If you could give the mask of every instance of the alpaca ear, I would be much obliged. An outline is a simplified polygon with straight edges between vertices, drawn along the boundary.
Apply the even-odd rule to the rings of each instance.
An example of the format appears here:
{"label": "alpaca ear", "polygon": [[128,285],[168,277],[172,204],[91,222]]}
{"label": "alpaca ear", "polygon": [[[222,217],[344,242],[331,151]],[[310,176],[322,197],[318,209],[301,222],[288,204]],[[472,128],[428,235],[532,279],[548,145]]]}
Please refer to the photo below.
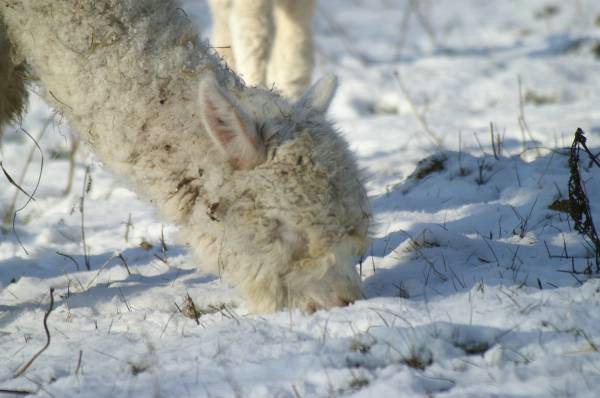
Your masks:
{"label": "alpaca ear", "polygon": [[201,81],[199,89],[199,95],[200,115],[205,129],[218,149],[229,162],[237,169],[250,169],[263,162],[266,158],[264,145],[251,118],[245,111],[236,99],[220,86],[213,76],[209,76]]}
{"label": "alpaca ear", "polygon": [[322,113],[326,113],[336,91],[338,85],[336,76],[332,74],[328,74],[320,79],[298,100],[297,105],[304,107],[309,107]]}

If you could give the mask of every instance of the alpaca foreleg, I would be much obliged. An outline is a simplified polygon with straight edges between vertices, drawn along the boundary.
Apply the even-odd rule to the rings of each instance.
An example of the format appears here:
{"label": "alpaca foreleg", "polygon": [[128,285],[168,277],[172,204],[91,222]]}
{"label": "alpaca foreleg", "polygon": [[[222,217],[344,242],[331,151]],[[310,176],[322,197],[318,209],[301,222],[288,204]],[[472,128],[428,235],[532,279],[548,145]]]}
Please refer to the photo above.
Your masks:
{"label": "alpaca foreleg", "polygon": [[232,0],[209,0],[213,21],[212,45],[228,65],[231,69],[235,70],[235,60],[233,52],[230,23],[230,18],[232,7]]}
{"label": "alpaca foreleg", "polygon": [[267,83],[275,82],[276,88],[286,96],[294,98],[301,96],[308,87],[311,81],[311,76],[314,63],[312,31],[312,22],[315,6],[315,0],[276,0],[274,7],[275,35],[268,72]]}
{"label": "alpaca foreleg", "polygon": [[230,22],[233,51],[236,64],[236,70],[247,84],[254,86],[264,86],[266,82],[266,72],[273,34],[272,17],[272,0],[233,0]]}

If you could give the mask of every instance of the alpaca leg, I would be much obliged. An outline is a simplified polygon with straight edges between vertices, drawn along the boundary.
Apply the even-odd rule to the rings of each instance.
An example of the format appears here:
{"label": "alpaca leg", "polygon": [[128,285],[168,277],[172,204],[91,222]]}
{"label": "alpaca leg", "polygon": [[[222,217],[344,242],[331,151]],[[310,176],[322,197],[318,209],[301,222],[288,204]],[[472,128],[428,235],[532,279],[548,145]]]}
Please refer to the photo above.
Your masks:
{"label": "alpaca leg", "polygon": [[235,64],[229,23],[232,5],[232,0],[209,0],[209,3],[213,19],[213,23],[212,44],[216,49],[219,54],[225,61],[231,69],[235,69]]}
{"label": "alpaca leg", "polygon": [[8,39],[6,29],[0,18],[0,138],[3,126],[19,117],[25,108],[27,97],[27,93],[25,85],[25,67],[23,63],[16,62],[14,51]]}
{"label": "alpaca leg", "polygon": [[272,0],[233,0],[230,23],[233,46],[233,51],[236,63],[236,70],[247,83],[252,86],[265,85],[266,81],[266,68],[270,51],[272,32]]}
{"label": "alpaca leg", "polygon": [[274,16],[276,33],[272,51],[268,74],[268,83],[273,82],[280,91],[285,95],[293,98],[302,95],[310,83],[314,61],[312,33],[312,19],[315,7],[315,0],[305,0],[301,1],[291,0],[279,0],[275,1]]}

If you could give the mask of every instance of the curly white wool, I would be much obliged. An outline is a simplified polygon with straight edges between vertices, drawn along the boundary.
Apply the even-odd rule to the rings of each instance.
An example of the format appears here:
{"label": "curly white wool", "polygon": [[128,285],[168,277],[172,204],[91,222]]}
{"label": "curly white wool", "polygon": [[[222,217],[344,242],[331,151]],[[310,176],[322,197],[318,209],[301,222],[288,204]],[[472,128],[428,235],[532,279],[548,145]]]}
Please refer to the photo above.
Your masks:
{"label": "curly white wool", "polygon": [[0,0],[0,9],[14,53],[25,58],[43,86],[45,99],[63,113],[94,149],[100,160],[117,174],[127,178],[135,189],[157,205],[163,216],[181,226],[181,239],[190,245],[202,269],[219,274],[226,281],[239,287],[248,299],[252,311],[272,311],[289,306],[308,310],[345,304],[361,297],[358,277],[351,258],[366,248],[369,213],[365,192],[354,160],[348,146],[324,116],[336,86],[335,78],[324,78],[294,103],[264,89],[244,87],[240,80],[224,66],[206,43],[199,42],[195,28],[174,0]]}

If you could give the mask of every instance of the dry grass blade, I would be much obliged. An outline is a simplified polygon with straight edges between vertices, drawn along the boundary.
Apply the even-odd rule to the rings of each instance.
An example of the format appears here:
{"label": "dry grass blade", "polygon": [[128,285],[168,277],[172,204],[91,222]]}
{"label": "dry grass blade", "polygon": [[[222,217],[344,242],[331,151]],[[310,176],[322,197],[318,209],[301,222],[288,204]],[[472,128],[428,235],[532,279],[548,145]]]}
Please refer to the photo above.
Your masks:
{"label": "dry grass blade", "polygon": [[64,257],[68,259],[75,265],[77,271],[78,270],[79,272],[80,268],[78,263],[75,259],[75,258],[70,255],[57,251],[56,250],[56,254],[60,256]]}
{"label": "dry grass blade", "polygon": [[2,161],[0,161],[0,167],[10,184],[14,186],[21,192],[26,195],[26,196],[32,200],[36,200],[28,193],[15,181],[14,180],[4,167]]}
{"label": "dry grass blade", "polygon": [[402,233],[410,240],[411,245],[414,250],[425,262],[430,268],[434,275],[442,281],[446,282],[449,278],[447,277],[441,272],[436,268],[435,263],[428,258],[420,249],[421,245],[407,232],[403,230],[398,230]]}
{"label": "dry grass blade", "polygon": [[189,318],[194,320],[200,326],[199,318],[201,317],[201,314],[190,295],[187,293],[183,303],[182,308],[175,303],[176,308],[185,316]]}
{"label": "dry grass blade", "polygon": [[[19,186],[23,185],[23,182],[33,158],[34,153],[38,148],[42,157],[42,163],[41,167],[43,167],[43,161],[44,159],[43,154],[38,144],[37,144],[42,138],[53,119],[55,114],[52,114],[45,122],[36,139],[32,138],[27,131],[22,128],[21,129],[35,144],[29,152],[20,175],[16,181]],[[23,192],[23,190],[17,190],[13,196],[11,203],[3,216],[3,221],[6,225],[14,216],[16,206],[16,202],[20,191]],[[31,195],[26,193],[26,194],[29,199],[27,203],[32,200],[35,193],[35,190]],[[38,184],[39,186],[39,179],[41,179],[41,168],[40,170]]]}
{"label": "dry grass blade", "polygon": [[[32,137],[26,130],[21,127],[21,131],[24,133],[33,141],[35,145],[31,152],[22,175],[21,182],[24,177],[28,166],[31,161],[35,147],[39,152],[41,157],[40,164],[40,168],[37,181],[33,191],[26,202],[19,208],[14,211],[12,221],[12,226],[13,232],[20,246],[27,255],[29,254],[22,242],[17,232],[15,227],[17,215],[18,213],[26,208],[32,200],[38,189],[41,181],[44,164],[44,155],[42,150],[38,143],[41,138],[46,130],[47,126],[46,124],[38,136],[37,140]],[[14,203],[16,203],[16,198],[17,192],[14,200],[12,209],[8,209],[13,211],[14,207]]]}
{"label": "dry grass blade", "polygon": [[399,37],[396,44],[395,53],[394,59],[400,60],[404,46],[406,42],[407,34],[410,21],[410,17],[412,13],[411,4],[409,1],[405,6],[399,30]]}
{"label": "dry grass blade", "polygon": [[423,4],[422,0],[420,3],[418,0],[410,0],[409,3],[412,10],[416,16],[421,25],[424,29],[430,40],[433,48],[438,48],[440,47],[432,24],[430,20],[422,9],[420,5]]}
{"label": "dry grass blade", "polygon": [[439,149],[443,149],[444,146],[442,137],[434,131],[430,127],[424,115],[420,112],[419,112],[415,103],[408,90],[402,81],[399,73],[395,72],[394,74],[395,80],[399,89],[405,98],[411,109],[416,119],[421,127],[436,146]]}
{"label": "dry grass blade", "polygon": [[[522,91],[522,83],[520,75],[517,80],[518,80],[518,92],[519,114],[517,119],[521,132],[523,141],[522,145],[524,151],[528,149],[526,143],[528,137],[531,142],[535,142],[533,135],[525,118],[524,107],[524,101]],[[540,148],[536,147],[532,149],[534,149],[538,157],[541,155]]]}
{"label": "dry grass blade", "polygon": [[117,256],[122,263],[126,270],[128,274],[128,275],[132,275],[132,274],[129,268],[127,261],[121,252],[120,254],[119,252],[118,256]]}
{"label": "dry grass blade", "polygon": [[44,328],[46,335],[47,340],[45,345],[24,365],[15,374],[12,378],[17,378],[24,374],[27,370],[40,355],[49,347],[51,340],[51,336],[48,327],[47,322],[48,318],[54,307],[54,288],[50,288],[50,302],[49,307],[44,316],[43,323]]}

